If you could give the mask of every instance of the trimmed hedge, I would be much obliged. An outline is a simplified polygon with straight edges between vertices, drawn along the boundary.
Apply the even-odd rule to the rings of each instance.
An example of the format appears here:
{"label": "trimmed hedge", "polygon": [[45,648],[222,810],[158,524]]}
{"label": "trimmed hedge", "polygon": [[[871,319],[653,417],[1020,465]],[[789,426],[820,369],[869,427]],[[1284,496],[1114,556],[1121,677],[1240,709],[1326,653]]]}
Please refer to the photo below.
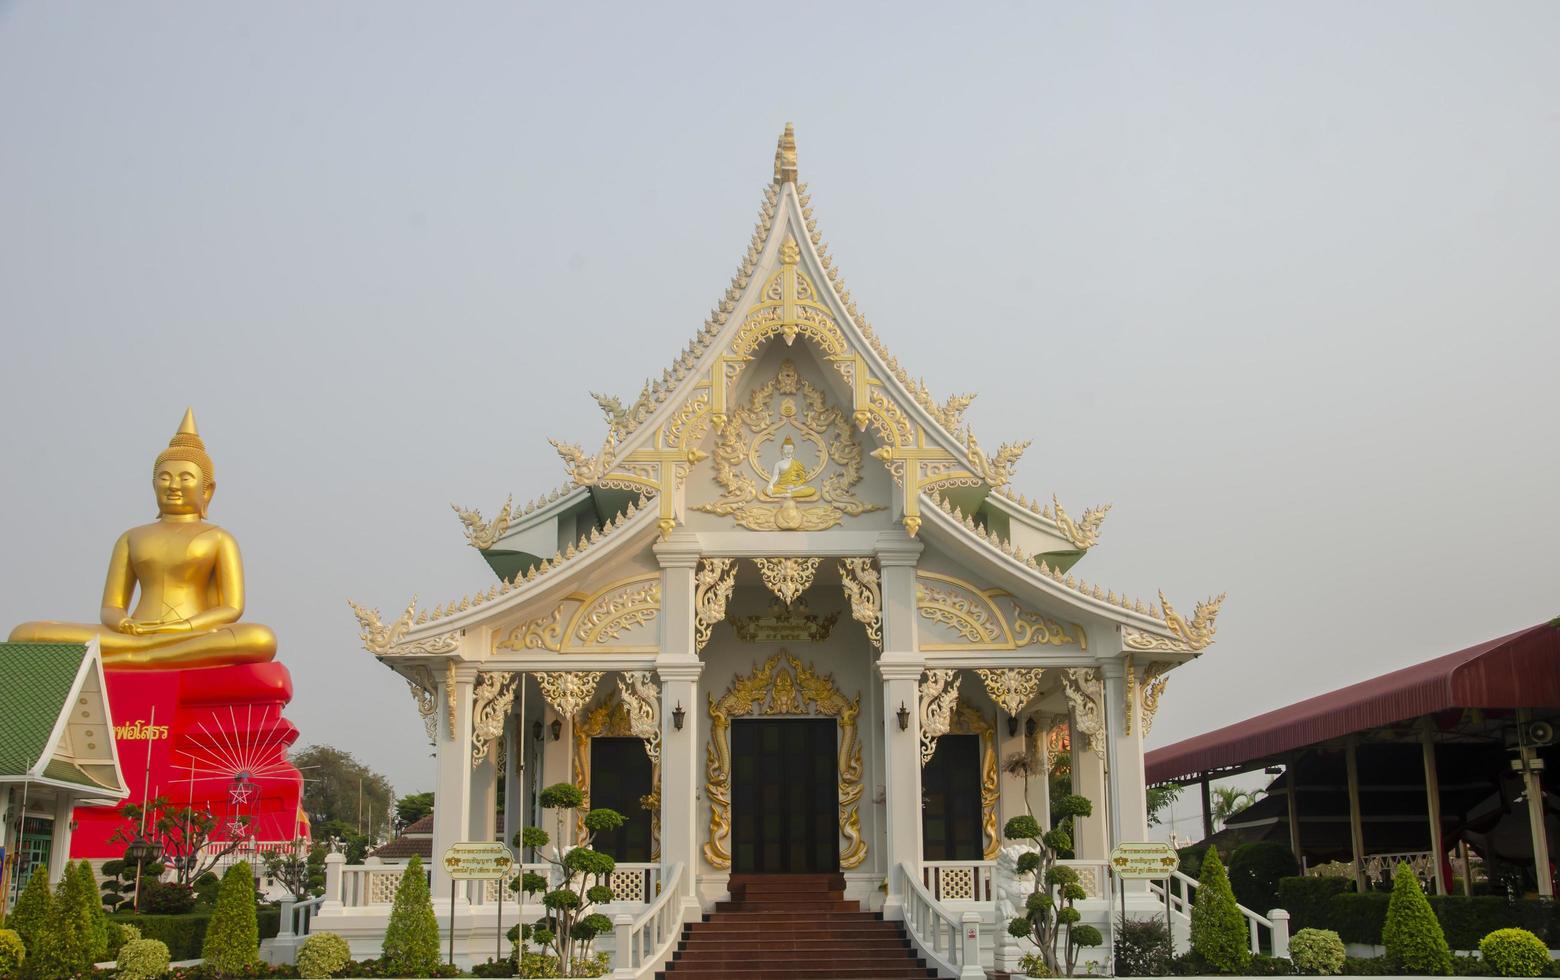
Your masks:
{"label": "trimmed hedge", "polygon": [[1264,916],[1277,906],[1278,884],[1286,878],[1298,875],[1299,867],[1289,847],[1275,842],[1264,841],[1243,844],[1235,848],[1228,863],[1227,873],[1236,898],[1239,903]]}
{"label": "trimmed hedge", "polygon": [[[199,958],[212,912],[208,909],[180,915],[140,915],[124,912],[109,914],[110,921],[132,926],[139,930],[142,938],[156,939],[168,946],[173,961]],[[260,940],[276,937],[280,928],[280,910],[273,906],[262,906],[257,909]]]}
{"label": "trimmed hedge", "polygon": [[[1353,893],[1351,880],[1326,877],[1283,878],[1279,886],[1279,906],[1290,912],[1292,929],[1313,928],[1335,930],[1345,942],[1380,945],[1390,892]],[[1452,949],[1475,950],[1484,936],[1501,928],[1522,928],[1543,939],[1550,948],[1560,948],[1560,902],[1549,900],[1520,900],[1512,902],[1501,896],[1426,896]]]}

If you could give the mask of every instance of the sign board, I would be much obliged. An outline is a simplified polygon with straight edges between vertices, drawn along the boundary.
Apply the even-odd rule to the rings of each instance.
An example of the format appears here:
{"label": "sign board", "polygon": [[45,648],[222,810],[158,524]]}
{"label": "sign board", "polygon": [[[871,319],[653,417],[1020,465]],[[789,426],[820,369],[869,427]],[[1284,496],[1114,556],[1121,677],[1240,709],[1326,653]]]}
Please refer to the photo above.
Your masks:
{"label": "sign board", "polygon": [[1110,854],[1110,865],[1115,874],[1124,879],[1162,879],[1170,877],[1179,867],[1178,853],[1165,842],[1131,842],[1118,845]]}
{"label": "sign board", "polygon": [[452,845],[444,852],[443,861],[445,869],[453,880],[501,879],[510,874],[514,866],[514,859],[509,847],[500,842],[460,842]]}

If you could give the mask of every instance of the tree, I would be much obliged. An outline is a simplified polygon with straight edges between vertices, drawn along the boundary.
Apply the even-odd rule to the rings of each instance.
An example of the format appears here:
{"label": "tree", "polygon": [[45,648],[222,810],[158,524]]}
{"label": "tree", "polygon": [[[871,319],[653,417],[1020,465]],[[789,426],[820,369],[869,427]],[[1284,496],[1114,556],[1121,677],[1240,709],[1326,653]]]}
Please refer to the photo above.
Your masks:
{"label": "tree", "polygon": [[1002,772],[1021,779],[1023,786],[1023,797],[1026,813],[1034,815],[1029,800],[1029,785],[1031,779],[1045,775],[1045,768],[1041,758],[1036,754],[1026,750],[1010,754],[1002,763]]}
{"label": "tree", "polygon": [[418,977],[430,976],[439,964],[439,935],[426,875],[419,857],[413,855],[404,870],[397,888],[391,915],[382,946],[383,958],[391,976]]}
{"label": "tree", "polygon": [[218,899],[203,941],[202,956],[207,967],[221,976],[241,974],[259,962],[259,940],[254,873],[248,862],[240,861],[229,868],[222,877]]}
{"label": "tree", "polygon": [[72,896],[87,906],[91,920],[91,962],[102,961],[108,957],[109,949],[108,920],[99,896],[98,884],[89,862],[83,859],[67,867],[67,875],[74,873],[75,877],[74,886],[77,892]]}
{"label": "tree", "polygon": [[1418,975],[1449,975],[1452,971],[1452,956],[1442,928],[1422,891],[1417,877],[1406,862],[1399,862],[1394,870],[1392,891],[1382,931],[1382,940],[1388,962],[1396,972]]}
{"label": "tree", "polygon": [[50,980],[90,973],[94,960],[92,907],[99,902],[95,891],[84,890],[80,874],[68,864],[66,870],[54,892],[52,914],[38,929],[36,941],[29,949],[23,964],[23,976],[35,980]]}
{"label": "tree", "polygon": [[1091,816],[1093,804],[1085,797],[1069,794],[1052,800],[1052,814],[1059,814],[1051,831],[1044,831],[1032,815],[1012,817],[1003,828],[1005,839],[1031,841],[1036,849],[1025,853],[1018,858],[1017,873],[1034,875],[1034,887],[1026,902],[1024,915],[1011,919],[1006,928],[1013,937],[1028,939],[1038,947],[1052,976],[1062,971],[1072,976],[1079,946],[1099,945],[1103,939],[1093,927],[1077,926],[1082,914],[1073,906],[1086,897],[1077,870],[1057,863],[1064,853],[1072,853],[1072,826],[1075,818]]}
{"label": "tree", "polygon": [[1183,788],[1177,784],[1166,784],[1148,787],[1146,792],[1147,800],[1147,815],[1149,826],[1161,824],[1160,814],[1178,798]]}
{"label": "tree", "polygon": [[44,926],[54,917],[54,900],[48,883],[46,868],[39,866],[34,868],[14,907],[5,920],[6,927],[17,932],[27,950],[31,951],[35,948]]}
{"label": "tree", "polygon": [[228,823],[208,810],[174,805],[167,796],[158,795],[144,805],[127,803],[120,811],[128,823],[115,831],[109,841],[128,844],[142,833],[160,848],[160,859],[175,870],[175,883],[189,886],[203,874],[215,868],[222,859],[242,846],[249,839],[248,816],[242,816]]}
{"label": "tree", "polygon": [[359,762],[350,753],[328,746],[314,745],[292,753],[289,759],[297,769],[307,773],[302,803],[313,827],[321,828],[336,822],[371,840],[380,839],[387,835],[394,794],[390,782],[383,776]]}
{"label": "tree", "polygon": [[407,795],[398,799],[395,804],[397,829],[401,831],[433,812],[434,802],[434,794],[431,790]]}
{"label": "tree", "polygon": [[265,873],[288,890],[296,901],[302,901],[312,895],[323,894],[324,878],[323,860],[325,852],[324,844],[313,844],[306,838],[300,837],[289,842],[283,847],[264,855]]}
{"label": "tree", "polygon": [[1190,923],[1192,948],[1209,966],[1221,973],[1241,973],[1249,966],[1251,958],[1246,926],[1216,847],[1209,847],[1203,860]]}
{"label": "tree", "polygon": [[1263,790],[1243,791],[1230,787],[1217,787],[1212,790],[1211,818],[1216,829],[1222,829],[1229,818],[1239,813],[1259,800],[1264,795]]}
{"label": "tree", "polygon": [[[558,783],[544,789],[538,799],[543,808],[554,811],[557,843],[550,855],[541,850],[555,839],[536,826],[523,828],[516,845],[536,849],[539,856],[559,869],[562,884],[542,895],[542,903],[548,915],[521,930],[521,955],[527,938],[546,948],[550,946],[558,958],[560,976],[571,976],[590,957],[590,946],[598,936],[613,929],[613,922],[605,915],[591,912],[592,905],[613,901],[613,892],[607,883],[616,865],[612,856],[592,849],[595,834],[620,828],[626,819],[614,809],[598,808],[587,811],[582,819],[586,831],[583,842],[564,853],[562,846],[566,816],[583,803],[583,793],[572,783]],[[531,871],[510,882],[510,889],[532,894],[547,889],[547,879]]]}

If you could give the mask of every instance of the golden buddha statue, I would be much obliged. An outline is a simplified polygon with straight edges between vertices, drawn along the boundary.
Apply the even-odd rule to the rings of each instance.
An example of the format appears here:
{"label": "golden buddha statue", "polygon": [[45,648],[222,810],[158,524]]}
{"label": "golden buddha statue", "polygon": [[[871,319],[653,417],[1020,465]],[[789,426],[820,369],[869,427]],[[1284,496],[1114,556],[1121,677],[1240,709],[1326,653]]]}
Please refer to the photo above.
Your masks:
{"label": "golden buddha statue", "polygon": [[[98,624],[25,622],[12,631],[9,641],[83,643],[99,636],[104,666],[116,669],[161,669],[265,662],[274,659],[277,638],[266,626],[239,622],[245,605],[242,561],[237,543],[224,529],[203,520],[215,488],[213,465],[198,434],[192,410],[187,410],[178,431],[155,461],[152,484],[159,511],[158,521],[130,529],[117,539],[110,559]],[[129,606],[138,586],[140,595],[132,611]]]}
{"label": "golden buddha statue", "polygon": [[795,443],[788,435],[781,444],[781,455],[773,469],[771,479],[766,488],[766,494],[773,499],[808,500],[817,496],[817,490],[806,485],[807,474],[806,468],[795,456]]}

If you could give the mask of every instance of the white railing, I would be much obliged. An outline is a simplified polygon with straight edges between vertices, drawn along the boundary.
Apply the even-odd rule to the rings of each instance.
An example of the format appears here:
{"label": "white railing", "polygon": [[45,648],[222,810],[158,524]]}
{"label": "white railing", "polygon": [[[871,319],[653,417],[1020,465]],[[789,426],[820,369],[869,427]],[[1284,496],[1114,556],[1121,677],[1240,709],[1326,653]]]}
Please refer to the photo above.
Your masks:
{"label": "white railing", "polygon": [[665,878],[666,885],[646,910],[636,917],[623,913],[615,917],[615,945],[612,977],[616,980],[632,980],[653,974],[664,962],[681,933],[682,921],[681,902],[677,895],[684,866],[678,862]]}
{"label": "white railing", "polygon": [[[385,907],[392,905],[405,865],[374,862],[348,866],[335,854],[327,856],[325,903],[339,903],[330,907],[346,909]],[[662,891],[661,866],[649,863],[619,863],[608,880],[615,893],[614,904],[637,905],[654,901]],[[498,903],[502,889],[502,901],[507,905],[525,899],[509,889],[507,881],[493,879],[456,882],[457,894],[463,896],[471,906],[485,906]],[[550,862],[519,864],[514,870],[514,877],[530,871],[542,875],[550,884],[556,884],[559,869]],[[435,902],[448,900],[448,895],[433,896]],[[424,869],[431,881],[431,867]]]}
{"label": "white railing", "polygon": [[299,902],[292,900],[282,900],[281,911],[278,939],[289,936],[305,936],[309,935],[311,918],[325,900],[324,895]]}
{"label": "white railing", "polygon": [[966,910],[957,915],[939,904],[927,890],[916,873],[907,865],[901,864],[898,869],[904,893],[904,912],[906,928],[913,944],[942,975],[956,977],[962,980],[985,980],[986,975],[980,959],[979,930],[982,917],[977,911]]}
{"label": "white railing", "polygon": [[991,902],[995,869],[995,861],[922,861],[922,882],[936,902]]}
{"label": "white railing", "polygon": [[662,869],[659,863],[617,863],[607,882],[614,892],[613,904],[641,904],[653,902],[662,893],[661,882]]}
{"label": "white railing", "polygon": [[1100,860],[1067,859],[1056,861],[1057,865],[1071,868],[1079,875],[1079,883],[1088,899],[1107,899],[1110,895],[1107,873],[1108,862]]}
{"label": "white railing", "polygon": [[[1263,916],[1244,906],[1237,904],[1238,909],[1248,922],[1250,948],[1254,955],[1262,952],[1262,931],[1266,929],[1271,945],[1271,956],[1287,958],[1289,954],[1289,913],[1282,909],[1271,910],[1268,916]],[[1182,887],[1170,889],[1170,907],[1173,915],[1183,920],[1189,929],[1192,908],[1195,903],[1195,889],[1200,886],[1197,880],[1177,870],[1173,880]],[[1150,891],[1163,902],[1165,898],[1165,889],[1160,881],[1149,881]],[[1166,922],[1167,927],[1174,936],[1174,923]]]}

